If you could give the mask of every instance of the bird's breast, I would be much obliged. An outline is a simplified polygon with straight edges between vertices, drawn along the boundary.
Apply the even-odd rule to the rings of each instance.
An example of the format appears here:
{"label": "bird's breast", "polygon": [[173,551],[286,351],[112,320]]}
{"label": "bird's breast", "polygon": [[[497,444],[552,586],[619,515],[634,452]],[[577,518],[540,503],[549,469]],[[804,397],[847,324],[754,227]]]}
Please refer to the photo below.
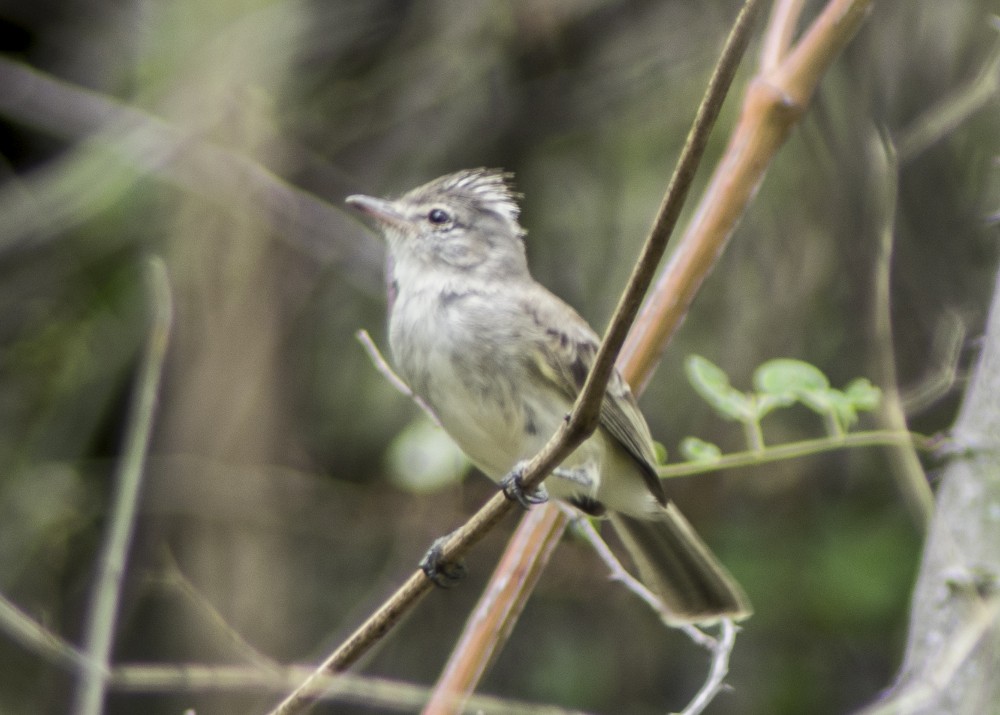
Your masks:
{"label": "bird's breast", "polygon": [[497,322],[502,316],[492,315],[473,304],[482,301],[482,296],[437,290],[433,292],[399,293],[390,320],[390,344],[397,369],[410,386],[434,411],[441,424],[475,464],[493,478],[500,479],[524,456],[531,433],[537,426],[529,423],[531,410],[526,407],[523,392],[526,377],[516,355],[517,345],[498,337]]}

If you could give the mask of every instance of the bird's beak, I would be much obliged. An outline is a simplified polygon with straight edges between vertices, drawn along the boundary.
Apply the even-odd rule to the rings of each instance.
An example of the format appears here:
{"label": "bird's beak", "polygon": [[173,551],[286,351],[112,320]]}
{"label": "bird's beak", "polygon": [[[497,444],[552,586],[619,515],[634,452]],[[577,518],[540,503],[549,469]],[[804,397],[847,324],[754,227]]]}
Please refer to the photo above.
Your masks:
{"label": "bird's beak", "polygon": [[393,202],[386,200],[364,195],[350,195],[344,201],[351,207],[376,220],[379,224],[401,226],[406,223],[406,219],[398,210]]}

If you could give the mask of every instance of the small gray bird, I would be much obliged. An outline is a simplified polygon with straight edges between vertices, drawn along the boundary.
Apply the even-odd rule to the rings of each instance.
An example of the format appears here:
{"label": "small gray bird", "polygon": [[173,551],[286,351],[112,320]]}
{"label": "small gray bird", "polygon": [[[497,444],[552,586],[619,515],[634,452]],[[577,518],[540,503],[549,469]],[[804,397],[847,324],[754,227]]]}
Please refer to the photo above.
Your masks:
{"label": "small gray bird", "polygon": [[[391,258],[389,339],[397,370],[477,467],[524,502],[544,500],[544,491],[528,496],[516,492],[518,470],[548,442],[568,413],[584,383],[598,349],[599,337],[573,309],[536,282],[529,273],[516,195],[509,186],[510,175],[497,170],[475,169],[444,176],[392,200],[357,195],[346,198],[349,205],[372,218],[387,240]],[[650,431],[627,384],[615,370],[602,405],[600,427],[543,483],[549,493],[574,505],[589,515],[609,515],[646,584],[662,598],[676,623],[709,622],[725,617],[739,619],[752,612],[744,593],[674,505],[667,501],[655,468],[656,459]]]}

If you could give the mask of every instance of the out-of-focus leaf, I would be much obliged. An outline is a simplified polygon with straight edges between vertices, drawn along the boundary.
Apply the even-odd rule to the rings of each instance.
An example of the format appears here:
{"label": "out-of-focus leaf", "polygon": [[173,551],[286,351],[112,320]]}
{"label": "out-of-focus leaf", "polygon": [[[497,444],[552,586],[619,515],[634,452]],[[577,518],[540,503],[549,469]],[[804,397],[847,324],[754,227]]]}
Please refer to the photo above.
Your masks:
{"label": "out-of-focus leaf", "polygon": [[706,358],[692,354],[685,362],[685,369],[690,382],[695,389],[715,410],[728,419],[743,421],[755,419],[757,411],[753,399],[732,387],[728,377],[724,371]]}
{"label": "out-of-focus leaf", "polygon": [[654,441],[653,443],[657,464],[666,464],[668,457],[668,451],[664,445],[658,441]]}
{"label": "out-of-focus leaf", "polygon": [[687,461],[705,463],[717,461],[722,455],[721,449],[717,445],[700,439],[696,437],[689,436],[682,440],[680,447],[681,453]]}
{"label": "out-of-focus leaf", "polygon": [[859,411],[871,411],[877,409],[881,401],[882,392],[879,388],[875,386],[866,378],[857,378],[849,383],[844,391],[845,395],[855,409]]}
{"label": "out-of-focus leaf", "polygon": [[766,393],[757,395],[756,406],[758,417],[761,418],[778,408],[782,407],[786,407],[792,404],[796,401],[795,395],[791,393],[784,393],[774,394]]}
{"label": "out-of-focus leaf", "polygon": [[391,481],[397,486],[408,491],[423,493],[432,492],[453,484],[462,479],[469,467],[468,459],[446,433],[422,415],[401,431],[390,446],[388,454]]}
{"label": "out-of-focus leaf", "polygon": [[810,391],[821,391],[829,388],[829,380],[818,368],[807,362],[799,360],[786,358],[768,360],[755,370],[753,380],[755,388],[762,393],[777,395],[793,394]]}

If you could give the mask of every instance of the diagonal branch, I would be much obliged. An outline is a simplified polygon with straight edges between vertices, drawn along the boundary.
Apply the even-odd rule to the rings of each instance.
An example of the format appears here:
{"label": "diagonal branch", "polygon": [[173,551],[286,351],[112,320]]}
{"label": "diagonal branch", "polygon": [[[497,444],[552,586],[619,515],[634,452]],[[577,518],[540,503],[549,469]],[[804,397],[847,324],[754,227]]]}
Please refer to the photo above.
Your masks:
{"label": "diagonal branch", "polygon": [[13,641],[18,642],[25,648],[55,664],[80,671],[86,668],[88,664],[87,658],[71,644],[27,614],[14,603],[2,594],[0,594],[0,630]]}

